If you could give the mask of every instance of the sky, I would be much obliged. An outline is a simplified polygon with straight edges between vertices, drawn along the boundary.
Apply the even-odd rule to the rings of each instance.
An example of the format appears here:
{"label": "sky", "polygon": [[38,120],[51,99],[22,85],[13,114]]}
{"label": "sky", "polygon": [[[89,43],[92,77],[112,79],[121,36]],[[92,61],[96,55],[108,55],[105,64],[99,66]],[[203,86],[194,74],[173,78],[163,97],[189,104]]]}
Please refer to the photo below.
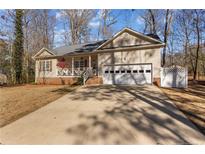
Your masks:
{"label": "sky", "polygon": [[[142,32],[143,32],[144,24],[141,17],[140,16],[144,10],[124,10],[114,9],[116,10],[112,10],[112,15],[116,17],[117,17],[117,23],[115,23],[112,27],[113,31],[112,31],[114,35],[116,33],[125,27],[129,27],[137,31]],[[61,46],[62,38],[62,33],[64,32],[63,27],[63,21],[61,10],[52,10],[51,12],[56,15],[57,23],[55,29],[55,34],[56,32],[55,39],[55,46]],[[89,24],[91,41],[96,41],[97,37],[97,34],[100,22],[99,21],[100,14],[100,10],[96,10],[96,16],[91,20]]]}
{"label": "sky", "polygon": [[[126,27],[128,27],[136,31],[143,33],[144,29],[144,22],[142,18],[143,13],[144,15],[145,10],[143,9],[112,9],[112,16],[117,17],[117,22],[113,25],[112,26],[112,35],[113,35],[121,30]],[[53,48],[65,45],[64,38],[65,31],[63,27],[65,22],[65,18],[63,18],[63,10],[57,9],[53,9],[48,12],[51,14],[51,15],[56,17],[55,31],[54,44]],[[101,40],[103,38],[97,38],[98,34],[99,27],[101,14],[101,10],[97,9],[95,10],[96,14],[89,23],[90,33],[90,40],[88,41],[92,42],[97,41],[97,39]],[[8,28],[9,26],[10,25],[2,27],[0,21],[0,31],[6,31],[6,30],[10,32],[14,28]],[[6,10],[1,10],[0,8],[0,18],[2,14],[3,15]],[[67,25],[66,26],[69,30],[69,25]],[[161,36],[161,40],[162,38],[162,37],[159,33],[158,35]],[[67,34],[68,36],[70,35],[68,34]]]}
{"label": "sky", "polygon": [[[112,26],[112,33],[113,35],[121,30],[126,27],[132,28],[132,29],[137,31],[143,33],[144,29],[144,22],[141,16],[144,14],[145,9],[112,9],[112,16],[117,17],[117,22],[113,25]],[[64,40],[64,36],[65,32],[63,27],[65,22],[65,18],[63,18],[63,10],[57,9],[52,9],[54,10],[50,10],[49,12],[51,15],[56,17],[55,33],[54,42],[54,48],[57,47],[65,45]],[[96,9],[96,14],[89,23],[90,33],[90,42],[98,41],[97,40],[98,32],[100,23],[101,11],[102,10]],[[8,26],[5,27],[1,27],[1,21],[0,23],[0,27],[1,31],[5,31],[3,30],[6,29],[9,31],[11,31],[11,27],[9,30]],[[4,14],[5,10],[1,10],[0,8],[0,17]],[[67,28],[69,29],[69,27],[67,24]],[[103,38],[99,38],[100,40]]]}
{"label": "sky", "polygon": [[[144,10],[140,9],[131,10],[119,9],[112,9],[112,16],[117,17],[117,23],[115,23],[112,27],[112,33],[114,34],[118,32],[125,27],[128,27],[133,29],[139,32],[143,32],[144,26],[144,24],[142,18],[140,17]],[[62,46],[63,44],[63,34],[64,32],[63,23],[65,20],[62,16],[62,10],[58,10],[54,9],[50,11],[51,15],[53,15],[56,17],[55,36],[54,41],[54,45],[55,47]],[[89,23],[90,33],[90,41],[92,42],[97,40],[97,35],[100,22],[100,14],[101,10],[95,10],[96,12],[96,14]],[[0,18],[2,14],[3,15],[5,10],[1,10],[0,8]],[[1,22],[0,25],[1,30],[5,30],[3,29],[6,28],[8,31],[8,27],[2,27],[1,26]]]}

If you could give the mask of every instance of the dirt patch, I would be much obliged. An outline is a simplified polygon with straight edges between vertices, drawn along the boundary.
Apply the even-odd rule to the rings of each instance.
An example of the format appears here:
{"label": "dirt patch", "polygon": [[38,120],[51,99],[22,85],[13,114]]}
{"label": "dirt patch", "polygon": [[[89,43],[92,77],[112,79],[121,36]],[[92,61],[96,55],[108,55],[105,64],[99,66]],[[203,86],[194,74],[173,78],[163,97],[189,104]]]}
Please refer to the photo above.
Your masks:
{"label": "dirt patch", "polygon": [[176,105],[196,126],[200,129],[203,134],[205,134],[205,87],[204,85],[200,85],[194,84],[196,85],[191,85],[186,89],[167,88],[161,88],[161,89]]}
{"label": "dirt patch", "polygon": [[29,113],[34,111],[59,98],[65,94],[76,88],[72,87],[64,86],[44,85],[22,85],[24,86],[6,87],[0,88],[0,127],[2,127],[16,120]]}

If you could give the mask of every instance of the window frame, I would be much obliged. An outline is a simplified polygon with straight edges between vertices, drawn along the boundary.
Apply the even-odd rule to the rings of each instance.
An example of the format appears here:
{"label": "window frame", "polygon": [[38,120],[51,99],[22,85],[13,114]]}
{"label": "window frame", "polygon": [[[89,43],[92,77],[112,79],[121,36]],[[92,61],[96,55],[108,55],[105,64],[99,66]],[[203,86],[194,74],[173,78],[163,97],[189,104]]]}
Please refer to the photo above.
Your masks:
{"label": "window frame", "polygon": [[40,72],[52,72],[52,60],[40,60],[39,62]]}
{"label": "window frame", "polygon": [[[83,68],[85,67],[85,60],[83,59],[79,59],[81,60],[74,60],[74,68]],[[77,63],[77,67],[76,66]]]}

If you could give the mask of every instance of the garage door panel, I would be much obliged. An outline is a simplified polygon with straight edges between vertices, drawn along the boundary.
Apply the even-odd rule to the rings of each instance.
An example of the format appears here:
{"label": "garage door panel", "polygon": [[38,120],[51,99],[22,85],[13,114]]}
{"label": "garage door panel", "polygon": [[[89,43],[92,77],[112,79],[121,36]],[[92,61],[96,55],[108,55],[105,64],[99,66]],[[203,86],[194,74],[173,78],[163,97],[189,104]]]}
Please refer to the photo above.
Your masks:
{"label": "garage door panel", "polygon": [[106,84],[144,84],[151,84],[152,78],[151,80],[152,74],[151,76],[152,69],[151,64],[139,65],[118,65],[108,66],[104,66],[103,73],[103,83]]}

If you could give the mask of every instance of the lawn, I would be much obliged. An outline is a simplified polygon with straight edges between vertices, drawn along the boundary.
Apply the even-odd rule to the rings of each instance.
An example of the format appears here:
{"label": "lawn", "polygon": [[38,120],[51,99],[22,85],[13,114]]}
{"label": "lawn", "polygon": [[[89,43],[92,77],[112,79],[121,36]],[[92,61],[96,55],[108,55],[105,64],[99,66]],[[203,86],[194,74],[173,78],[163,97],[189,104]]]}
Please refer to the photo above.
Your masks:
{"label": "lawn", "polygon": [[165,88],[161,88],[161,89],[176,105],[196,126],[200,129],[203,134],[205,134],[205,87],[204,85],[200,85],[194,84],[196,85],[191,85],[186,89]]}
{"label": "lawn", "polygon": [[2,127],[16,120],[29,113],[34,111],[47,104],[59,98],[70,91],[71,91],[75,88],[67,87],[69,86],[45,85],[23,85],[25,86],[7,87],[0,88],[0,127]]}

